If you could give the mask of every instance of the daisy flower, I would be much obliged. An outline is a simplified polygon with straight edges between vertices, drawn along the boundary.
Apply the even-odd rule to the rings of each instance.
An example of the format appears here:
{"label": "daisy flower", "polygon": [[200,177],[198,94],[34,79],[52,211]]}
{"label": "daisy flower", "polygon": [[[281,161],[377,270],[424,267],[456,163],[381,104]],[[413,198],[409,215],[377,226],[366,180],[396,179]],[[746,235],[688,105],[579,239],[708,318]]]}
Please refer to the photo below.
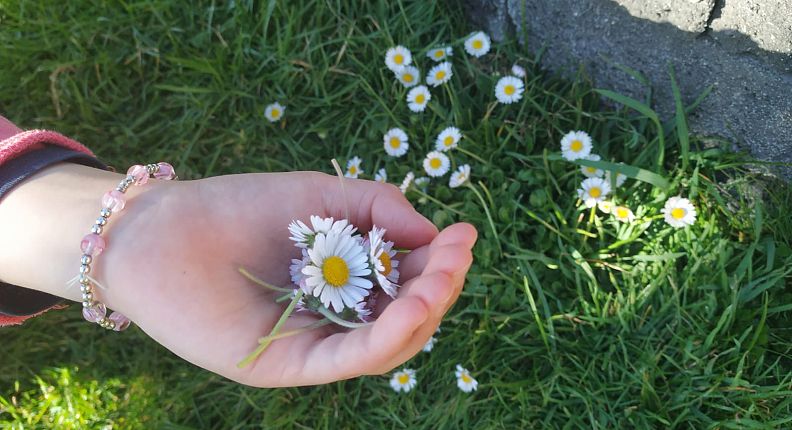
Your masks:
{"label": "daisy flower", "polygon": [[279,121],[282,117],[285,109],[280,103],[276,102],[266,106],[264,113],[266,118],[271,122],[275,122]]}
{"label": "daisy flower", "polygon": [[[617,173],[616,176],[616,186],[618,187],[622,186],[627,179],[627,176],[621,173]],[[607,171],[607,172],[605,172],[605,179],[609,184],[613,184],[612,183],[611,179],[612,173],[611,171]]]}
{"label": "daisy flower", "polygon": [[410,51],[403,46],[399,45],[388,49],[385,56],[385,63],[387,67],[391,70],[395,72],[401,67],[410,65],[412,61],[412,57]]}
{"label": "daisy flower", "polygon": [[439,64],[435,66],[431,69],[427,75],[426,79],[426,83],[434,87],[436,87],[449,81],[453,74],[451,66],[451,63],[446,61]]}
{"label": "daisy flower", "polygon": [[383,137],[383,144],[387,154],[394,157],[401,157],[409,150],[408,136],[401,128],[393,128],[388,130]]}
{"label": "daisy flower", "polygon": [[697,216],[696,208],[691,203],[688,199],[676,196],[668,199],[665,204],[664,208],[660,211],[664,214],[664,218],[667,223],[673,227],[678,228],[682,228],[694,224]]}
{"label": "daisy flower", "polygon": [[462,135],[459,129],[455,127],[451,126],[443,130],[438,136],[436,140],[436,149],[439,151],[447,151],[451,149],[456,148],[458,143],[462,137]]}
{"label": "daisy flower", "polygon": [[520,78],[525,78],[527,75],[526,70],[521,66],[515,63],[512,67],[511,70],[512,74]]}
{"label": "daisy flower", "polygon": [[392,298],[396,297],[398,285],[399,273],[398,269],[399,261],[394,259],[396,252],[393,248],[394,242],[384,240],[385,230],[374,225],[368,235],[369,261],[374,270],[375,276],[378,283],[386,294]]}
{"label": "daisy flower", "polygon": [[428,353],[429,352],[433,349],[434,345],[437,340],[438,339],[433,336],[432,336],[423,347],[422,350],[423,351]]}
{"label": "daisy flower", "polygon": [[456,188],[462,185],[469,180],[471,170],[470,165],[466,164],[461,166],[454,172],[452,174],[450,178],[449,185],[450,188]]}
{"label": "daisy flower", "polygon": [[310,259],[307,254],[307,250],[303,249],[303,257],[300,259],[292,259],[289,269],[291,281],[296,285],[302,289],[308,294],[312,293],[310,292],[304,282],[305,276],[302,272],[302,269],[306,267],[310,261]]}
{"label": "daisy flower", "polygon": [[359,319],[364,322],[371,322],[372,320],[371,316],[372,312],[368,305],[365,301],[361,301],[355,305],[353,309]]}
{"label": "daisy flower", "polygon": [[415,177],[414,173],[411,171],[406,174],[406,175],[402,183],[399,187],[402,193],[406,193],[406,192],[411,184]]}
{"label": "daisy flower", "polygon": [[332,217],[324,218],[317,216],[310,216],[311,227],[298,220],[294,220],[289,224],[288,229],[291,235],[290,239],[295,242],[295,246],[299,248],[307,248],[312,246],[316,233],[328,233],[331,231],[352,235],[357,229],[353,225],[349,224],[347,220],[341,220],[335,221]]}
{"label": "daisy flower", "polygon": [[414,388],[417,383],[415,370],[406,368],[394,373],[390,381],[390,384],[393,390],[397,392],[408,392]]}
{"label": "daisy flower", "polygon": [[[594,177],[601,177],[605,175],[605,172],[601,169],[593,167],[585,166],[581,166],[581,170],[584,176],[589,178]],[[584,159],[592,161],[600,161],[601,157],[596,154],[589,154],[588,156],[584,157]]]}
{"label": "daisy flower", "polygon": [[449,46],[441,47],[432,49],[427,52],[427,57],[437,62],[442,61],[449,57],[453,55],[453,49]]}
{"label": "daisy flower", "polygon": [[480,57],[488,53],[490,49],[491,43],[489,36],[483,32],[474,33],[465,41],[464,46],[467,53],[475,57]]}
{"label": "daisy flower", "polygon": [[378,182],[385,183],[387,182],[387,173],[385,169],[384,168],[380,168],[376,173],[374,179],[374,180]]}
{"label": "daisy flower", "polygon": [[455,373],[457,380],[457,385],[459,389],[467,393],[469,393],[476,390],[478,383],[470,374],[468,370],[457,364]]}
{"label": "daisy flower", "polygon": [[409,109],[414,112],[423,112],[431,99],[431,95],[427,87],[423,85],[419,85],[409,91],[407,95],[407,100]]}
{"label": "daisy flower", "polygon": [[585,131],[571,131],[564,136],[561,141],[561,145],[562,155],[566,160],[571,161],[581,158],[585,158],[591,153],[592,147],[592,142],[590,137]]}
{"label": "daisy flower", "polygon": [[348,161],[347,166],[347,170],[344,176],[350,178],[358,178],[358,176],[364,172],[361,167],[362,160],[356,156]]}
{"label": "daisy flower", "polygon": [[624,222],[630,222],[634,221],[635,217],[634,213],[628,208],[623,206],[616,206],[611,210],[612,215],[619,221]]}
{"label": "daisy flower", "polygon": [[495,88],[495,96],[500,103],[509,104],[519,101],[522,97],[524,89],[524,84],[522,80],[514,76],[506,76],[499,79]]}
{"label": "daisy flower", "polygon": [[598,208],[604,213],[606,214],[610,214],[614,206],[613,202],[608,200],[604,201],[601,201],[597,203]]}
{"label": "daisy flower", "polygon": [[404,66],[406,67],[401,67],[394,72],[398,80],[407,88],[412,87],[420,83],[420,74],[419,70],[415,67],[411,66]]}
{"label": "daisy flower", "polygon": [[439,177],[445,175],[448,171],[450,167],[450,160],[444,153],[436,151],[431,151],[426,157],[423,162],[423,166],[427,174],[431,177]]}
{"label": "daisy flower", "polygon": [[584,201],[585,207],[590,208],[596,205],[601,201],[604,201],[611,190],[609,184],[601,178],[589,178],[583,181],[580,189],[577,190],[579,198]]}
{"label": "daisy flower", "polygon": [[371,273],[368,263],[368,259],[362,245],[350,234],[334,231],[327,233],[317,233],[313,247],[308,249],[308,254],[311,261],[302,271],[306,276],[304,281],[308,288],[312,289],[313,296],[318,297],[324,306],[332,309],[338,313],[342,312],[346,307],[354,309],[357,303],[368,295],[373,285],[368,277]]}

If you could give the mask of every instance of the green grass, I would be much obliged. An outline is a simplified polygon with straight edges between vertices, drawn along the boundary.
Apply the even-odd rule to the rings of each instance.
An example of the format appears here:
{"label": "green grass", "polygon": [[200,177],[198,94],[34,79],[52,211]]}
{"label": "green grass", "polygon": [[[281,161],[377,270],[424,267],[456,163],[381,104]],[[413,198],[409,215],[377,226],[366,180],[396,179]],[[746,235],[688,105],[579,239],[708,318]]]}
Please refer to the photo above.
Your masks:
{"label": "green grass", "polygon": [[[641,101],[620,99],[629,108],[610,110],[600,97],[620,98],[618,94],[592,89],[584,74],[571,82],[539,70],[535,48],[500,42],[481,62],[467,57],[460,42],[470,29],[458,4],[382,1],[218,2],[187,6],[182,2],[142,0],[101,7],[81,2],[0,2],[0,104],[4,114],[25,128],[53,128],[84,142],[105,161],[120,168],[141,160],[172,160],[181,178],[192,179],[229,173],[310,169],[332,172],[328,159],[361,156],[368,175],[385,166],[394,183],[416,169],[441,128],[455,123],[466,135],[452,162],[472,164],[475,190],[447,188],[445,181],[430,183],[426,195],[413,191],[407,197],[440,227],[462,220],[476,224],[481,236],[464,294],[447,318],[434,350],[408,362],[418,370],[419,388],[406,396],[392,393],[385,377],[368,377],[317,387],[265,390],[239,386],[184,362],[134,328],[123,334],[104,333],[82,321],[76,305],[3,331],[0,365],[0,428],[208,428],[447,429],[470,428],[792,428],[792,230],[790,189],[746,166],[747,157],[726,152],[729,143],[688,135],[685,115],[695,101],[678,99],[678,115],[665,122]],[[557,158],[560,136],[572,129],[588,130],[603,160],[627,163],[652,182],[630,180],[615,195],[644,221],[628,226],[575,207],[574,193],[582,177],[577,166]],[[410,115],[403,100],[405,93],[382,64],[385,49],[397,43],[411,47],[424,73],[429,67],[423,51],[441,42],[454,43],[454,78],[446,90],[434,91],[430,111]],[[529,70],[524,101],[510,106],[491,106],[496,72],[505,73],[516,59]],[[700,212],[696,226],[675,231],[655,217],[667,197],[679,193],[692,199]],[[397,125],[409,131],[412,147],[406,158],[389,161],[381,147],[383,132]],[[455,388],[452,372],[456,362],[468,367],[480,382],[479,391],[468,396]],[[263,120],[263,106],[276,99],[287,106],[285,121],[274,126]]]}

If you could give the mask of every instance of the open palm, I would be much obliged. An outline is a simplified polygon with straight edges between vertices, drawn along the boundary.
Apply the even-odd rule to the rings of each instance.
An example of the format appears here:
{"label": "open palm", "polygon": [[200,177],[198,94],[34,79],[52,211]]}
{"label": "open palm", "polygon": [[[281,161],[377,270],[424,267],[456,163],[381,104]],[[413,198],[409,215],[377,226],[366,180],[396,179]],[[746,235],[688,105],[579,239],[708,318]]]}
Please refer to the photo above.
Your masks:
{"label": "open palm", "polygon": [[[384,373],[406,361],[422,348],[458,296],[472,260],[471,250],[477,232],[468,224],[453,225],[438,234],[436,227],[415,211],[396,187],[375,182],[347,179],[345,199],[337,178],[319,173],[297,172],[293,173],[230,175],[194,181],[159,183],[130,201],[122,219],[113,220],[110,239],[124,246],[110,246],[103,257],[104,279],[111,288],[101,294],[151,337],[181,357],[201,367],[247,385],[267,387],[319,384],[363,375]],[[300,254],[288,238],[287,224],[294,219],[306,220],[312,215],[346,218],[365,232],[374,224],[387,229],[386,239],[394,241],[399,248],[414,249],[401,260],[401,289],[397,299],[388,305],[373,325],[349,331],[327,326],[276,341],[248,367],[238,368],[236,364],[258,346],[258,338],[268,335],[284,308],[275,303],[273,293],[247,280],[237,271],[240,266],[271,284],[286,286],[289,282],[288,262]],[[305,314],[292,314],[283,330],[306,326],[319,318]]]}

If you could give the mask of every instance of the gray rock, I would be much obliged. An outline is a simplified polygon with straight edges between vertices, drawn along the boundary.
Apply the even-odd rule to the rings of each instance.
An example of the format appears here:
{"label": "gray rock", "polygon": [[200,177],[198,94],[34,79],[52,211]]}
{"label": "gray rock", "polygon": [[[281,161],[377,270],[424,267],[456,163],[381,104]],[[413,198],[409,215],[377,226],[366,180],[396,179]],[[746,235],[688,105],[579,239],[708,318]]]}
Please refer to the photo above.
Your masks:
{"label": "gray rock", "polygon": [[[544,47],[543,66],[572,77],[582,62],[598,87],[613,89],[638,99],[646,99],[647,87],[614,65],[620,64],[638,71],[648,78],[654,89],[655,109],[666,118],[673,116],[674,106],[667,66],[673,63],[685,103],[689,104],[708,86],[713,85],[713,91],[690,117],[691,131],[699,135],[726,138],[746,149],[759,159],[776,162],[792,162],[792,0],[466,0],[467,11],[472,20],[497,40],[510,34],[527,35],[527,49],[534,50]],[[780,169],[786,178],[792,178],[792,167]]]}

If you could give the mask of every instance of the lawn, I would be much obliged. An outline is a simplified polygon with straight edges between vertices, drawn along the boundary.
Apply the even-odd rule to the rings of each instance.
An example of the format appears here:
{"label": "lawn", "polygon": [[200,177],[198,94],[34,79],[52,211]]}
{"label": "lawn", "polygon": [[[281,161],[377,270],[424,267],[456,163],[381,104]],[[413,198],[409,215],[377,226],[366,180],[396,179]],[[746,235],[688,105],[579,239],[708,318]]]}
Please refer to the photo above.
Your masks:
{"label": "lawn", "polygon": [[[685,117],[697,100],[680,97],[676,117],[659,119],[644,103],[593,88],[582,70],[570,81],[540,69],[538,47],[505,40],[480,59],[465,54],[462,44],[471,30],[460,4],[431,1],[248,1],[202,2],[193,6],[171,0],[135,0],[107,6],[96,2],[0,2],[0,109],[23,128],[51,128],[82,141],[107,163],[121,168],[142,160],[171,160],[182,180],[245,172],[312,170],[333,172],[329,160],[361,156],[366,179],[381,167],[397,185],[410,170],[421,175],[421,161],[441,129],[455,124],[466,136],[451,154],[453,165],[471,164],[471,187],[448,188],[448,177],[409,190],[406,197],[439,227],[466,220],[479,229],[474,263],[462,296],[444,322],[433,352],[419,354],[406,365],[417,370],[418,386],[408,394],[397,394],[388,387],[389,375],[365,377],[324,386],[283,389],[256,389],[236,384],[184,362],[135,328],[121,334],[104,332],[82,320],[78,306],[49,313],[20,327],[3,329],[0,365],[0,428],[26,429],[163,428],[167,429],[316,428],[328,429],[653,428],[791,428],[792,416],[792,193],[744,155],[727,152],[730,142],[688,134]],[[569,130],[587,130],[603,160],[633,165],[643,180],[630,178],[613,195],[638,216],[630,225],[579,205],[576,192],[583,177],[579,166],[560,158],[560,139]],[[405,90],[383,64],[385,50],[399,43],[411,49],[423,73],[432,65],[424,52],[444,42],[454,46],[452,82],[433,90],[429,109],[418,115],[406,109]],[[527,69],[525,97],[512,105],[495,104],[494,83],[517,61]],[[667,197],[687,196],[699,210],[696,224],[682,229],[670,228],[659,213]],[[409,133],[412,147],[404,158],[386,156],[381,136],[394,126]],[[456,388],[452,369],[460,362],[479,380],[478,391],[466,394]],[[282,122],[265,121],[264,107],[275,100],[287,107]]]}

